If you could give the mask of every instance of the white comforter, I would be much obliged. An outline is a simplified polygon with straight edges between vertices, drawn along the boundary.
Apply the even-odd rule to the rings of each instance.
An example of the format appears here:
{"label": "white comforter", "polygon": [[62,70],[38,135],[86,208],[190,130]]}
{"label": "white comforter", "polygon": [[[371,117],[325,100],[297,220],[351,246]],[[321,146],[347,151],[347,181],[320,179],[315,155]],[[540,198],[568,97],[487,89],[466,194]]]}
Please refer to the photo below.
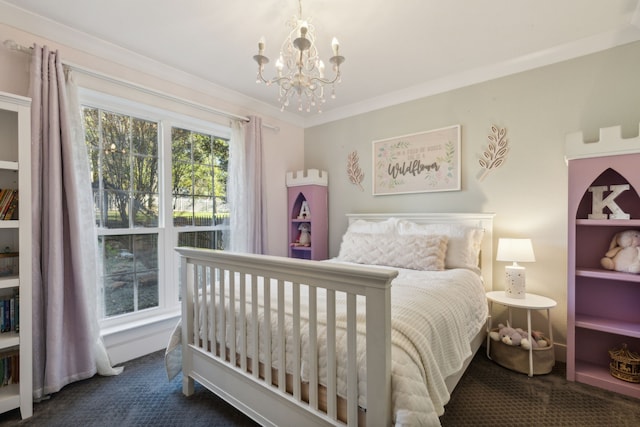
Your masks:
{"label": "white comforter", "polygon": [[[391,292],[392,328],[392,393],[394,422],[398,426],[439,425],[438,417],[444,413],[444,406],[450,398],[444,379],[460,370],[465,359],[471,355],[470,341],[484,325],[487,314],[487,306],[481,280],[477,274],[468,270],[456,269],[435,272],[398,269],[399,274],[392,284]],[[179,372],[179,360],[180,328],[177,327],[169,342],[166,360],[168,373],[170,378]],[[342,359],[338,349],[338,393],[344,396],[346,392],[346,363]],[[364,367],[361,363],[359,370],[360,405],[366,408],[366,377]],[[326,357],[319,356],[320,379],[326,376]],[[273,367],[277,367],[278,342],[272,340]],[[305,359],[308,342],[302,336],[302,354]],[[364,316],[359,316],[359,333],[364,333]],[[360,354],[364,353],[364,340],[358,340]],[[307,378],[307,366],[302,364],[302,377]],[[340,327],[342,316],[337,308],[337,320]],[[319,340],[324,336],[319,324]],[[339,330],[336,337],[339,343],[342,334]],[[277,320],[274,314],[272,324],[275,328]],[[319,312],[319,323],[324,316]],[[261,351],[261,361],[265,360]],[[318,342],[321,348],[324,342]],[[288,371],[292,367],[287,363]],[[288,353],[290,345],[286,345]]]}

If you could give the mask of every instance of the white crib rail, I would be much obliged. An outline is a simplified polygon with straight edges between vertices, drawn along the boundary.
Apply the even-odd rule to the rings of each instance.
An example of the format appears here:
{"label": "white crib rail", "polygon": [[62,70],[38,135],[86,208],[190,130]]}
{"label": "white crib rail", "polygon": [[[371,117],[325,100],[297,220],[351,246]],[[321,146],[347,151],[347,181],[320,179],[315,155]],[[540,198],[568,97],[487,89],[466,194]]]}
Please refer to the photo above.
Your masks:
{"label": "white crib rail", "polygon": [[[336,293],[347,296],[347,426],[358,425],[358,375],[356,347],[356,299],[360,296],[366,299],[367,426],[391,425],[391,350],[390,283],[397,271],[325,262],[187,248],[176,248],[181,257],[181,290],[183,309],[183,393],[192,394],[194,378],[263,425],[339,425],[337,418],[336,313]],[[309,373],[308,403],[303,400],[301,389],[301,303],[309,306],[307,333],[310,356],[317,354],[318,289],[326,289],[327,367],[326,395],[327,413],[319,409],[318,400],[319,370],[317,357],[308,357]],[[278,351],[272,355],[271,316],[264,316],[263,338],[258,336],[259,303],[263,304],[265,314],[275,309],[275,342],[285,342],[285,283],[289,284],[292,294],[292,334],[286,340],[291,340],[293,351],[291,356],[285,354],[285,345],[278,345]],[[287,357],[291,357],[293,366],[291,388],[287,391],[285,378]],[[259,376],[259,338],[262,338],[263,372]],[[277,378],[272,378],[271,366],[273,356],[277,357]],[[301,288],[308,290],[308,300],[301,301]],[[264,286],[260,302],[257,298],[259,287]],[[209,336],[210,348],[201,336]],[[216,286],[217,292],[207,286]],[[239,310],[237,323],[235,310]]]}

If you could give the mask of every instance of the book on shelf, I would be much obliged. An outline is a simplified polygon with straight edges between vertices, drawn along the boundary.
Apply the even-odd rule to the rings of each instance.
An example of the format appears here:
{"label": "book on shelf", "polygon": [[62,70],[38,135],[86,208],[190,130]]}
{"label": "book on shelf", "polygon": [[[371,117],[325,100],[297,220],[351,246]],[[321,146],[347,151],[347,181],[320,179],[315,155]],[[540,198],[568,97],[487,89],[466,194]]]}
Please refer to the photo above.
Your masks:
{"label": "book on shelf", "polygon": [[4,333],[7,332],[19,332],[19,295],[17,292],[11,295],[0,297],[0,332]]}
{"label": "book on shelf", "polygon": [[7,351],[0,353],[0,386],[5,386],[11,384],[15,384],[19,383],[19,351],[14,349],[14,350]]}
{"label": "book on shelf", "polygon": [[4,219],[7,220],[18,219],[17,215],[18,211],[18,201],[19,203],[18,194],[18,190],[14,190],[12,199],[10,204],[5,214]]}
{"label": "book on shelf", "polygon": [[0,220],[8,220],[17,218],[18,198],[18,190],[12,189],[0,189]]}

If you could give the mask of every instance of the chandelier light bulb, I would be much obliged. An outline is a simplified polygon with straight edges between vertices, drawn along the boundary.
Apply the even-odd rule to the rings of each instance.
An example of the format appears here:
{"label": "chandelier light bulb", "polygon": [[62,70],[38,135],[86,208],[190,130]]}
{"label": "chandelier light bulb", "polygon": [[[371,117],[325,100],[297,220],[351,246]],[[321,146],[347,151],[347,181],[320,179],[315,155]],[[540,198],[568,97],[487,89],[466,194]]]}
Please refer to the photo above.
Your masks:
{"label": "chandelier light bulb", "polygon": [[335,37],[333,37],[332,42],[331,44],[334,56],[336,56],[338,55],[339,47],[339,43],[337,38]]}

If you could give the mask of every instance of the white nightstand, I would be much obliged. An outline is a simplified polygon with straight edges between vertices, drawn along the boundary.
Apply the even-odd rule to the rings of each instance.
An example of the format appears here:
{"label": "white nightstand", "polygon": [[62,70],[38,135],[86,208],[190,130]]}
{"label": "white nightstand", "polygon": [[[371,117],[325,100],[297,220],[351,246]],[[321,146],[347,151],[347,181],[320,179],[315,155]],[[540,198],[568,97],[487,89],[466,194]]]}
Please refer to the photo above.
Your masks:
{"label": "white nightstand", "polygon": [[[490,334],[492,327],[492,310],[494,302],[508,307],[509,324],[512,324],[512,308],[527,309],[527,331],[531,337],[531,310],[547,310],[548,329],[550,341],[553,343],[553,338],[550,314],[550,309],[557,305],[556,301],[550,298],[534,294],[528,293],[521,299],[507,297],[504,291],[490,291],[486,295],[489,305],[489,314],[488,319],[487,334]],[[533,350],[531,346],[529,350],[529,377],[533,376]],[[490,350],[491,338],[487,335],[487,355],[490,359]]]}

